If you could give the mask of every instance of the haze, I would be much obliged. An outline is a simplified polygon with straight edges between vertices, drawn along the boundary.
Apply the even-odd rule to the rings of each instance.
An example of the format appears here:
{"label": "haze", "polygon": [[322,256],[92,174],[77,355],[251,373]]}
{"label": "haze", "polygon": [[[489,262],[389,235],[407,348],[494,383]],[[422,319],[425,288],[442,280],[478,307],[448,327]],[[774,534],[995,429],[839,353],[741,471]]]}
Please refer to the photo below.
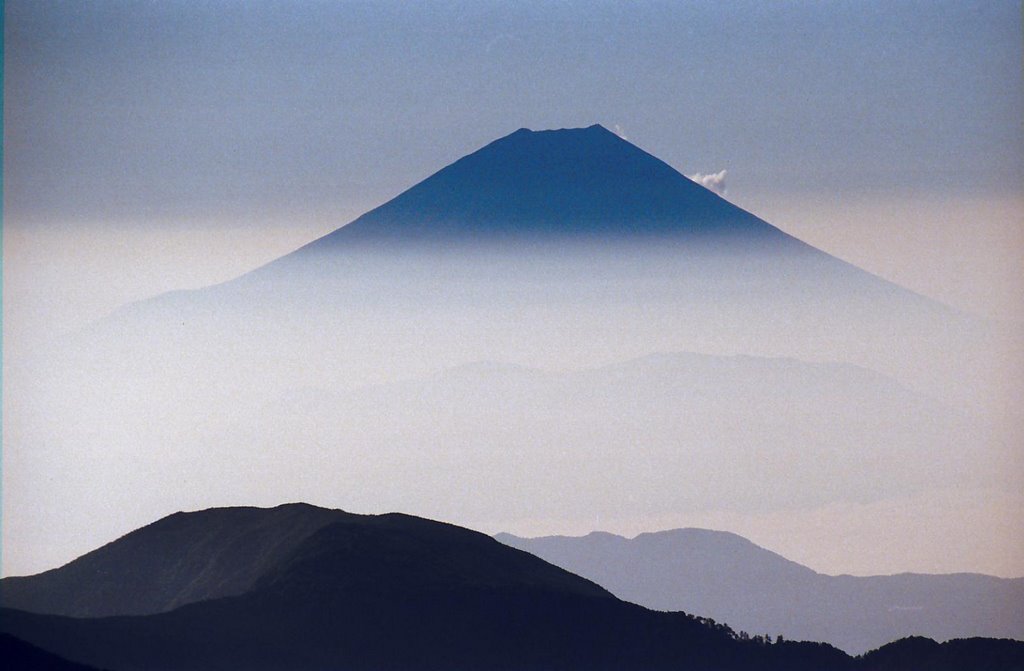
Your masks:
{"label": "haze", "polygon": [[[804,4],[769,10],[756,3],[678,7],[528,3],[516,9],[470,3],[225,5],[9,2],[5,5],[3,573],[22,574],[50,568],[165,513],[213,505],[269,505],[297,498],[365,513],[393,509],[521,535],[609,530],[631,534],[681,525],[731,530],[824,572],[974,571],[1024,576],[1024,547],[1016,522],[1024,511],[1019,380],[1024,378],[1015,325],[1022,320],[1023,180],[1020,3]],[[367,385],[414,385],[481,358],[569,376],[657,353],[788,355],[825,362],[830,345],[786,353],[783,344],[696,339],[658,316],[625,306],[605,323],[581,309],[571,328],[620,339],[587,349],[572,341],[530,352],[496,328],[466,349],[404,350],[392,367],[379,366],[381,343],[344,341],[334,367],[293,374],[308,350],[234,370],[221,388],[195,369],[176,370],[164,380],[99,378],[77,387],[40,390],[35,381],[46,371],[41,342],[59,341],[129,301],[229,280],[335,229],[480,146],[515,130],[587,126],[599,122],[688,175],[725,171],[725,197],[797,237],[911,289],[1001,323],[987,359],[966,362],[985,370],[983,392],[954,402],[962,377],[914,388],[909,371],[940,355],[929,349],[874,372],[912,397],[938,398],[949,416],[972,415],[947,433],[939,409],[911,416],[900,449],[935,448],[934,482],[868,488],[852,468],[837,485],[815,472],[787,483],[785,462],[768,463],[765,490],[748,488],[737,464],[694,500],[602,507],[564,498],[562,491],[616,492],[582,463],[579,480],[547,485],[510,476],[479,481],[525,494],[520,505],[485,507],[489,489],[472,490],[472,476],[503,464],[450,458],[448,477],[403,461],[392,492],[360,487],[360,475],[384,483],[394,462],[345,464],[347,457],[441,446],[489,428],[491,441],[512,450],[535,426],[445,425],[434,408],[388,405],[409,414],[396,437],[362,415],[345,425],[325,410],[299,425],[263,426],[301,395],[364,394]],[[577,447],[600,438],[598,465],[629,441],[580,422],[565,438]],[[355,426],[352,452],[321,455]],[[472,407],[473,393],[459,388],[450,407]],[[269,382],[256,399],[236,396],[255,381]],[[671,424],[650,428],[653,445],[673,434]],[[977,460],[955,460],[967,436]],[[848,397],[817,399],[832,411]],[[455,304],[446,317],[474,319]],[[517,472],[537,475],[542,459]],[[415,328],[442,331],[441,319]],[[549,435],[536,445],[561,448]]]}

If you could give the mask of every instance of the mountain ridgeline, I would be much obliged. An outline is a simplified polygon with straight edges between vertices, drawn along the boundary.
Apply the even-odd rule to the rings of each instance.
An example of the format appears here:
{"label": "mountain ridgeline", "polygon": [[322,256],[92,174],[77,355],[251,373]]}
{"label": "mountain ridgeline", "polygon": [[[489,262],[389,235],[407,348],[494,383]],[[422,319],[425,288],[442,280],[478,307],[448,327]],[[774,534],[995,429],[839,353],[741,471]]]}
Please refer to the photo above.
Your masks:
{"label": "mountain ridgeline", "polygon": [[87,554],[66,565],[32,577],[11,577],[0,580],[0,598],[4,607],[75,617],[101,617],[115,615],[140,615],[164,612],[192,602],[238,595],[248,591],[252,585],[322,527],[347,517],[343,512],[299,504],[266,509],[240,507],[170,515]]}
{"label": "mountain ridgeline", "polygon": [[[269,509],[220,509],[173,515],[128,535],[61,568],[36,576],[0,581],[0,630],[29,644],[2,637],[0,645],[35,659],[40,649],[76,664],[113,669],[367,669],[824,669],[927,668],[908,658],[903,641],[856,660],[829,645],[749,638],[712,621],[680,613],[655,612],[619,600],[595,584],[481,534],[445,524],[399,514],[364,516],[295,504]],[[986,668],[1018,668],[1024,661],[1024,643],[976,639],[961,658]],[[947,668],[946,648],[928,641],[929,668]],[[96,581],[80,581],[83,574],[96,575]]]}
{"label": "mountain ridgeline", "polygon": [[[163,509],[169,491],[182,508],[203,508],[227,500],[346,500],[368,510],[412,510],[477,526],[503,520],[590,516],[595,502],[636,518],[677,516],[707,505],[724,509],[857,503],[933,487],[986,484],[1001,447],[964,410],[986,378],[978,368],[978,327],[971,319],[808,246],[692,182],[666,164],[600,127],[537,132],[522,129],[469,155],[338,230],[227,283],[138,302],[4,370],[24,409],[3,436],[20,446],[5,463],[5,515],[34,547],[59,546],[57,539],[110,538],[115,509],[142,522]],[[473,531],[404,515],[363,516],[293,504],[277,509],[217,509],[168,517],[51,572],[0,582],[1,630],[69,661],[109,669],[627,669],[868,669],[872,664],[826,644],[751,639],[694,614],[658,612],[619,600],[603,587]],[[42,498],[34,485],[42,472],[62,498]],[[986,664],[996,644],[980,643],[973,658]],[[309,411],[297,411],[305,389],[317,396]],[[1017,643],[997,652],[1019,659]],[[928,653],[942,660],[949,642]]]}
{"label": "mountain ridgeline", "polygon": [[[597,585],[473,531],[403,515],[362,516],[298,505],[267,509],[223,509],[173,516],[131,534],[54,572],[0,583],[4,609],[0,614],[3,631],[72,661],[114,669],[430,669],[509,668],[562,669],[709,668],[816,668],[807,661],[846,660],[842,653],[825,645],[783,646],[772,653],[688,615],[656,613],[619,601]],[[108,617],[75,617],[33,613],[65,600],[74,604],[63,612],[104,614]],[[162,579],[186,592],[181,597],[153,596]],[[232,563],[242,561],[248,587],[240,593]],[[102,577],[92,586],[71,580],[87,570]],[[118,585],[118,579],[134,579],[135,592]],[[202,582],[202,600],[191,584]],[[136,613],[133,617],[109,617],[118,613]],[[185,604],[167,611],[168,603]]]}
{"label": "mountain ridgeline", "polygon": [[864,577],[823,575],[730,533],[698,529],[680,529],[639,535],[632,540],[608,533],[593,533],[583,537],[550,537],[527,539],[500,533],[501,542],[530,552],[554,564],[599,583],[624,600],[658,610],[683,610],[708,616],[742,630],[780,634],[790,639],[824,641],[858,655],[900,638],[921,635],[943,640],[981,636],[1024,640],[1024,578],[1004,579],[978,574],[925,575],[916,574]]}

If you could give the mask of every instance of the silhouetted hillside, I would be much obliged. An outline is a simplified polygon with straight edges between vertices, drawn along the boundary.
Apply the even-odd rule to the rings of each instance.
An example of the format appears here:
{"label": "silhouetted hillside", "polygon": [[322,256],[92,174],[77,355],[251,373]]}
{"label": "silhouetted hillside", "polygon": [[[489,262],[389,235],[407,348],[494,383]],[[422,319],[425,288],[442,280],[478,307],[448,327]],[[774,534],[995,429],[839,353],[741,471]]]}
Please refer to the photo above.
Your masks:
{"label": "silhouetted hillside", "polygon": [[[777,668],[819,668],[822,660],[844,666],[848,660],[841,652],[822,645],[772,647],[760,642],[737,640],[726,627],[710,625],[688,615],[657,613],[619,601],[596,585],[474,531],[403,515],[362,516],[333,512],[336,517],[270,563],[244,594],[192,603],[169,612],[146,616],[80,619],[3,610],[0,625],[6,631],[68,658],[116,669],[310,669],[342,666],[349,669],[504,668],[560,669]],[[173,516],[147,528],[144,536],[129,535],[108,547],[107,557],[117,557],[120,572],[129,570],[136,553],[140,564],[150,552],[164,552],[171,543],[193,548],[197,556],[223,550],[210,540],[230,517],[254,515],[273,525],[284,510],[291,515],[328,515],[307,507],[290,506],[262,511],[217,510]]]}
{"label": "silhouetted hillside", "polygon": [[[379,572],[394,586],[405,580],[412,586],[427,587],[429,581],[455,579],[470,583],[484,570],[483,585],[507,578],[514,584],[539,584],[578,591],[593,596],[609,596],[603,589],[523,553],[509,555],[499,546],[481,542],[474,533],[401,515],[363,516],[301,504],[289,504],[271,508],[221,508],[189,513],[177,513],[131,533],[60,568],[34,576],[0,579],[0,597],[3,607],[39,613],[85,617],[155,614],[194,602],[244,594],[258,588],[284,589],[280,585],[313,574],[316,580],[346,590],[354,584],[375,583]],[[445,557],[429,555],[430,563],[411,564],[405,559],[417,543],[430,542],[432,536],[451,542]],[[315,563],[333,543],[348,549],[327,566]],[[498,550],[496,556],[477,556],[480,547],[485,552]]]}
{"label": "silhouetted hillside", "polygon": [[1024,646],[1018,641],[1002,639],[954,639],[941,644],[924,637],[909,637],[883,646],[864,655],[858,661],[858,669],[868,671],[1024,671]]}
{"label": "silhouetted hillside", "polygon": [[821,575],[733,534],[694,528],[641,534],[632,540],[606,533],[593,533],[583,537],[553,537],[524,539],[502,533],[496,538],[598,583],[622,599],[659,610],[686,610],[727,622],[736,629],[800,640],[824,641],[857,655],[904,636],[923,635],[941,640],[979,636],[1024,639],[1024,579],[1004,579],[974,574],[932,575],[907,574],[871,577]]}
{"label": "silhouetted hillside", "polygon": [[292,504],[268,510],[253,508],[226,508],[171,515],[89,553],[64,566],[32,577],[10,577],[0,580],[0,606],[34,612],[84,617],[159,613],[191,602],[242,594],[318,529],[347,515],[341,511],[318,508],[303,504]]}
{"label": "silhouetted hillside", "polygon": [[[272,509],[223,509],[174,515],[126,537],[89,556],[92,566],[114,576],[131,573],[133,565],[154,566],[148,555],[177,549],[197,564],[224,569],[224,557],[244,544],[261,554],[261,560],[248,563],[249,586],[237,595],[211,598],[150,615],[80,618],[0,610],[0,630],[68,659],[121,671],[245,669],[301,671],[307,669],[521,669],[540,670],[601,669],[631,671],[663,669],[836,670],[859,669],[861,662],[826,644],[768,640],[736,633],[727,626],[683,613],[658,612],[620,601],[595,584],[477,532],[406,515],[361,516],[291,504]],[[1016,660],[1024,644],[975,641],[947,648],[929,657],[939,663],[959,664],[962,658]],[[196,596],[179,574],[161,569],[149,573],[153,581],[167,575],[185,593]],[[267,542],[277,533],[286,535],[294,524],[308,529],[286,543]],[[256,529],[267,532],[260,543],[240,542]],[[901,655],[899,647],[874,654],[882,661]],[[91,597],[106,605],[105,594],[95,591]],[[235,537],[227,543],[215,542],[221,535]],[[28,577],[21,582],[28,591],[34,583]],[[239,535],[234,523],[250,530]]]}
{"label": "silhouetted hillside", "polygon": [[71,662],[7,634],[0,634],[0,660],[3,664],[4,671],[100,671],[93,667]]}

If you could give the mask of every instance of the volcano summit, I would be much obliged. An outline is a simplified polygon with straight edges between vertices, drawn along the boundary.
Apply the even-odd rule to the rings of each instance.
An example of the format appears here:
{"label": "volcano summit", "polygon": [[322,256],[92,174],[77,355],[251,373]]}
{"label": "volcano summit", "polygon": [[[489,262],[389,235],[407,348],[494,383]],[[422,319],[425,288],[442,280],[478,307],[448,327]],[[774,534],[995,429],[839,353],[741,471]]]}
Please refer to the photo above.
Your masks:
{"label": "volcano summit", "polygon": [[435,241],[453,244],[505,239],[593,237],[606,243],[637,237],[700,236],[778,242],[784,237],[778,230],[743,211],[679,174],[675,169],[596,124],[587,128],[544,131],[518,130],[453,163],[392,200],[314,244],[318,245],[351,243],[356,240]]}
{"label": "volcano summit", "polygon": [[[658,159],[596,124],[587,128],[546,131],[519,130],[459,160],[349,224],[235,280],[203,290],[173,294],[125,309],[105,326],[187,340],[199,335],[230,340],[260,332],[289,348],[311,336],[331,339],[310,345],[313,351],[338,356],[340,332],[358,367],[368,362],[375,368],[412,356],[433,365],[413,365],[407,372],[422,373],[437,365],[455,365],[474,360],[511,360],[530,365],[596,364],[661,351],[707,350],[712,341],[715,352],[828,359],[866,365],[900,377],[893,365],[942,337],[959,334],[966,322],[951,310],[861,270],[804,243],[698,185]],[[185,344],[190,353],[209,349],[203,341]],[[267,340],[256,345],[263,351],[276,351],[277,345]],[[338,370],[351,377],[352,365]]]}
{"label": "volcano summit", "polygon": [[326,255],[411,252],[482,252],[530,254],[550,250],[565,254],[583,248],[590,254],[642,247],[670,248],[693,259],[705,255],[741,253],[763,258],[801,257],[804,264],[826,265],[814,271],[856,277],[861,290],[891,291],[895,288],[854,269],[786,234],[683,176],[670,166],[598,125],[586,128],[543,131],[518,130],[453,163],[384,204],[343,227],[268,266],[294,272],[306,259]]}

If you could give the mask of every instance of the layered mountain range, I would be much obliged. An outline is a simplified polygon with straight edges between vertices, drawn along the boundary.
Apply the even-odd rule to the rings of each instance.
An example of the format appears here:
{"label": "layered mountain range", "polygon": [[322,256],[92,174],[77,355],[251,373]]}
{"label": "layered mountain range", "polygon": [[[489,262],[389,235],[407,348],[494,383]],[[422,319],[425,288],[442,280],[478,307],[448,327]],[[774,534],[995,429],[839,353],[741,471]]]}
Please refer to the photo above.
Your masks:
{"label": "layered mountain range", "polygon": [[296,505],[269,510],[225,509],[171,516],[50,573],[0,582],[3,604],[37,611],[0,610],[0,629],[70,660],[113,669],[347,669],[510,668],[566,669],[585,668],[812,668],[823,660],[847,661],[840,651],[821,645],[767,647],[736,639],[727,631],[683,614],[660,614],[621,602],[596,585],[476,532],[404,515],[362,516]]}
{"label": "layered mountain range", "polygon": [[[106,538],[169,510],[244,502],[306,499],[373,510],[407,510],[460,522],[593,516],[668,517],[708,507],[746,511],[868,502],[934,488],[1000,486],[1001,443],[971,411],[987,381],[980,363],[984,330],[972,319],[808,246],[696,184],[662,161],[598,126],[550,131],[520,130],[483,147],[338,230],[228,283],[131,304],[89,328],[4,368],[16,412],[4,412],[5,531],[38,553],[86,547],[83,538]],[[404,515],[362,516],[295,504],[275,509],[220,509],[170,516],[49,573],[0,582],[1,630],[69,661],[113,669],[576,669],[720,669],[883,668],[912,648],[938,668],[957,655],[985,663],[1019,659],[1018,643],[901,642],[878,656],[855,659],[828,644],[767,643],[691,614],[655,612],[620,600],[600,586],[472,531]]]}
{"label": "layered mountain range", "polygon": [[[488,434],[487,444],[514,441],[533,455],[520,466],[554,483],[572,482],[584,464],[604,474],[618,465],[605,457],[628,446],[645,457],[628,463],[633,496],[642,493],[666,516],[697,505],[752,504],[758,495],[807,502],[863,500],[950,484],[952,473],[972,487],[986,479],[1007,452],[999,437],[968,415],[989,401],[980,328],[973,320],[814,249],[696,184],[664,162],[599,126],[548,131],[519,130],[464,157],[335,232],[228,283],[131,304],[82,332],[6,365],[5,378],[16,402],[4,421],[9,527],[43,547],[42,533],[93,519],[96,488],[118,500],[102,504],[157,515],[163,504],[142,508],[120,484],[133,481],[146,496],[192,483],[188,502],[199,508],[223,502],[204,495],[228,487],[235,503],[311,498],[327,480],[304,478],[297,464],[361,478],[358,493],[406,493],[364,504],[453,518],[453,507],[436,506],[437,491],[424,497],[419,466],[449,463],[453,454],[470,454],[476,484],[495,506],[465,520],[476,524],[510,519],[524,482],[507,483],[500,452],[459,431],[430,457],[413,445],[428,416],[455,416]],[[719,358],[718,368],[667,359],[661,381],[649,373],[661,364],[651,358],[616,387],[614,370],[588,394],[588,374],[551,383],[534,374],[521,407],[502,401],[506,374],[471,368],[452,383],[473,395],[449,395],[461,410],[444,409],[425,394],[410,404],[368,408],[361,400],[437,374],[478,362],[513,364],[537,371],[599,371],[663,353],[696,352]],[[527,515],[552,518],[587,509],[600,488],[535,485],[544,491]],[[807,473],[799,493],[774,485],[770,468],[756,491],[746,486],[760,459]],[[34,474],[47,473],[75,504],[73,514],[35,495]],[[732,478],[699,478],[684,490],[671,479],[694,456]],[[304,390],[319,390],[324,421],[294,413],[291,399]],[[805,369],[816,364],[814,394],[799,392],[800,373],[787,378],[779,368]],[[551,395],[566,425],[543,421],[542,399]],[[853,469],[821,487],[817,465],[834,470],[846,464]],[[631,505],[621,486],[604,497],[610,507]],[[337,418],[353,416],[358,428],[339,431]],[[427,423],[427,440],[451,430]],[[851,384],[862,367],[880,376]],[[232,477],[237,463],[246,463],[250,478]],[[873,459],[852,459],[852,450],[866,450]],[[362,459],[367,449],[388,459]],[[491,410],[510,410],[496,421]],[[261,490],[277,498],[255,499]]]}
{"label": "layered mountain range", "polygon": [[[0,580],[0,631],[29,643],[29,647],[3,637],[0,646],[37,660],[36,647],[73,662],[111,669],[436,669],[791,669],[960,668],[958,658],[988,668],[1017,668],[1024,663],[1024,643],[983,639],[945,644],[901,641],[857,660],[828,645],[751,638],[712,621],[681,613],[654,612],[619,600],[595,584],[478,533],[405,515],[364,516],[294,504],[271,509],[237,508],[175,514],[125,536],[58,569],[35,576]],[[928,654],[907,660],[906,646],[927,647]]]}
{"label": "layered mountain range", "polygon": [[1006,579],[976,574],[925,575],[911,574],[865,577],[825,575],[786,559],[739,536],[725,532],[691,528],[643,534],[631,539],[607,533],[592,533],[583,537],[545,537],[528,539],[500,533],[497,538],[508,545],[528,551],[556,565],[597,582],[622,599],[657,610],[697,612],[742,630],[780,634],[790,639],[826,641],[852,654],[861,654],[899,638],[917,635],[943,640],[976,636],[1006,637],[1024,641],[1024,578]]}

